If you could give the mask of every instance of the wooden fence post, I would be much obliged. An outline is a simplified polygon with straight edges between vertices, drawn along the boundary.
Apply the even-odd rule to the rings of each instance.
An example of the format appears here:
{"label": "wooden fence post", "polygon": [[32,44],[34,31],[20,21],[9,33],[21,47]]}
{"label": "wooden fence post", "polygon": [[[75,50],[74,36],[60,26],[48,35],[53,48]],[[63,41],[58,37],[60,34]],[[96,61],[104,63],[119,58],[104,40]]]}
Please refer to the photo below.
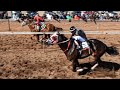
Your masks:
{"label": "wooden fence post", "polygon": [[[8,18],[8,26],[10,32],[11,30],[10,25],[9,16]],[[8,16],[8,11],[7,14]]]}

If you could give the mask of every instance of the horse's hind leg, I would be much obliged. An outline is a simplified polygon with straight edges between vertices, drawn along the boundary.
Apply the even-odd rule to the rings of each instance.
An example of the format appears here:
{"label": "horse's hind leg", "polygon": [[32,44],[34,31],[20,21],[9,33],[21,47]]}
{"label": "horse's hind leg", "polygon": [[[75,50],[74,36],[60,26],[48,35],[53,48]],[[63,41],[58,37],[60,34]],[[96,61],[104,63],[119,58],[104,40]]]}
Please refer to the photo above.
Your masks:
{"label": "horse's hind leg", "polygon": [[34,39],[32,38],[36,35],[34,35],[30,37],[32,41]]}
{"label": "horse's hind leg", "polygon": [[73,69],[71,70],[74,72],[76,72],[76,65],[74,60],[73,59],[72,65]]}
{"label": "horse's hind leg", "polygon": [[48,38],[50,38],[50,34],[48,34]]}
{"label": "horse's hind leg", "polygon": [[38,43],[39,41],[39,35],[35,35],[35,33],[32,37],[31,35],[31,40],[33,40],[33,37],[36,37]]}
{"label": "horse's hind leg", "polygon": [[95,61],[93,63],[93,67],[92,65],[91,70],[94,70],[99,64],[101,60],[100,57],[95,57]]}
{"label": "horse's hind leg", "polygon": [[100,64],[96,63],[91,67],[91,70],[93,70]]}
{"label": "horse's hind leg", "polygon": [[38,42],[39,42],[39,35],[37,33],[36,37]]}

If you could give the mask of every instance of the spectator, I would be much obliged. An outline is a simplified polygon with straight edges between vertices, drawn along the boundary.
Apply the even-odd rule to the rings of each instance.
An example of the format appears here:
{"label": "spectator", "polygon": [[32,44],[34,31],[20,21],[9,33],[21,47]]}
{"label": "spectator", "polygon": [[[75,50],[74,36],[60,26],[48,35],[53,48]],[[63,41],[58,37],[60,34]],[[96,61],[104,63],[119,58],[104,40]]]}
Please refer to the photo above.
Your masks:
{"label": "spectator", "polygon": [[103,20],[103,16],[104,15],[100,14],[100,20]]}
{"label": "spectator", "polygon": [[18,20],[19,18],[19,12],[15,11],[12,11],[12,16],[13,20]]}
{"label": "spectator", "polygon": [[67,14],[66,18],[70,23],[72,18],[70,15],[70,14]]}
{"label": "spectator", "polygon": [[0,11],[0,19],[7,19],[8,18],[8,14],[7,11]]}
{"label": "spectator", "polygon": [[33,17],[37,14],[38,11],[27,11],[28,15],[32,18]]}
{"label": "spectator", "polygon": [[52,20],[52,15],[51,15],[48,13],[47,12],[46,16],[48,20]]}
{"label": "spectator", "polygon": [[77,14],[76,16],[75,14],[74,19],[75,20],[79,20],[80,19]]}

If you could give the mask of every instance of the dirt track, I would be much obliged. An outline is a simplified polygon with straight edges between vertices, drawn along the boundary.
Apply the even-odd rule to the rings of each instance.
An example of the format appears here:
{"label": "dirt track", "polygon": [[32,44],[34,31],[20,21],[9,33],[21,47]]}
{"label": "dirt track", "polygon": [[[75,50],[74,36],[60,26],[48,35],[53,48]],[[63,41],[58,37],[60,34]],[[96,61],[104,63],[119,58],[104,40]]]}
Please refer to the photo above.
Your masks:
{"label": "dirt track", "polygon": [[[44,49],[43,45],[39,44],[38,44],[33,40],[30,39],[31,35],[1,35],[0,38],[0,78],[9,79],[7,78],[18,79],[23,79],[27,78],[32,79],[34,78],[39,79],[93,79],[100,79],[98,78],[107,79],[120,78],[120,72],[119,67],[120,61],[120,55],[116,56],[111,56],[107,54],[102,57],[102,59],[104,62],[100,65],[101,67],[96,68],[94,72],[88,73],[84,75],[78,75],[78,73],[72,72],[71,68],[71,62],[67,60],[67,59],[62,50],[56,45],[48,47],[44,47],[46,48],[44,52],[43,47]],[[62,27],[64,30],[68,30],[70,26],[74,25],[79,28],[81,28],[84,30],[96,30],[98,26],[91,22],[86,23],[84,22],[74,22],[70,23],[64,22],[60,23],[56,22],[50,22],[52,23],[56,26]],[[107,44],[109,46],[113,45],[117,47],[120,53],[120,35],[87,35],[89,39],[90,38],[95,38],[100,40]],[[99,22],[99,30],[119,30],[120,28],[120,22]],[[11,30],[14,31],[29,31],[29,29],[27,26],[23,27],[21,27],[19,23],[15,22],[11,22]],[[7,22],[0,22],[0,31],[8,31],[8,26]],[[91,61],[92,57],[91,56],[89,61],[89,58],[87,58],[79,61],[82,63],[88,62]],[[113,70],[116,69],[117,69],[117,71]]]}

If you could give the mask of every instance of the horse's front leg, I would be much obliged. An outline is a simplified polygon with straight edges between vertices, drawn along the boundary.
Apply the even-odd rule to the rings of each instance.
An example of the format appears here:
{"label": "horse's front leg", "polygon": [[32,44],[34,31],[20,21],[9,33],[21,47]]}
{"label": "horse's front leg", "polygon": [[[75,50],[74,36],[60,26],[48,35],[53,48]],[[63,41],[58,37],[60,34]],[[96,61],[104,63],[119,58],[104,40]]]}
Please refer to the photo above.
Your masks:
{"label": "horse's front leg", "polygon": [[79,67],[79,64],[78,59],[74,59],[76,60],[73,60],[72,64],[73,70],[71,71],[76,72],[76,67]]}
{"label": "horse's front leg", "polygon": [[38,42],[39,42],[39,35],[37,33],[36,37]]}
{"label": "horse's front leg", "polygon": [[47,34],[44,34],[40,40],[40,42],[45,43],[45,42],[47,38]]}
{"label": "horse's front leg", "polygon": [[72,69],[73,67],[72,71],[75,72],[76,72],[76,64],[74,59],[72,63]]}

